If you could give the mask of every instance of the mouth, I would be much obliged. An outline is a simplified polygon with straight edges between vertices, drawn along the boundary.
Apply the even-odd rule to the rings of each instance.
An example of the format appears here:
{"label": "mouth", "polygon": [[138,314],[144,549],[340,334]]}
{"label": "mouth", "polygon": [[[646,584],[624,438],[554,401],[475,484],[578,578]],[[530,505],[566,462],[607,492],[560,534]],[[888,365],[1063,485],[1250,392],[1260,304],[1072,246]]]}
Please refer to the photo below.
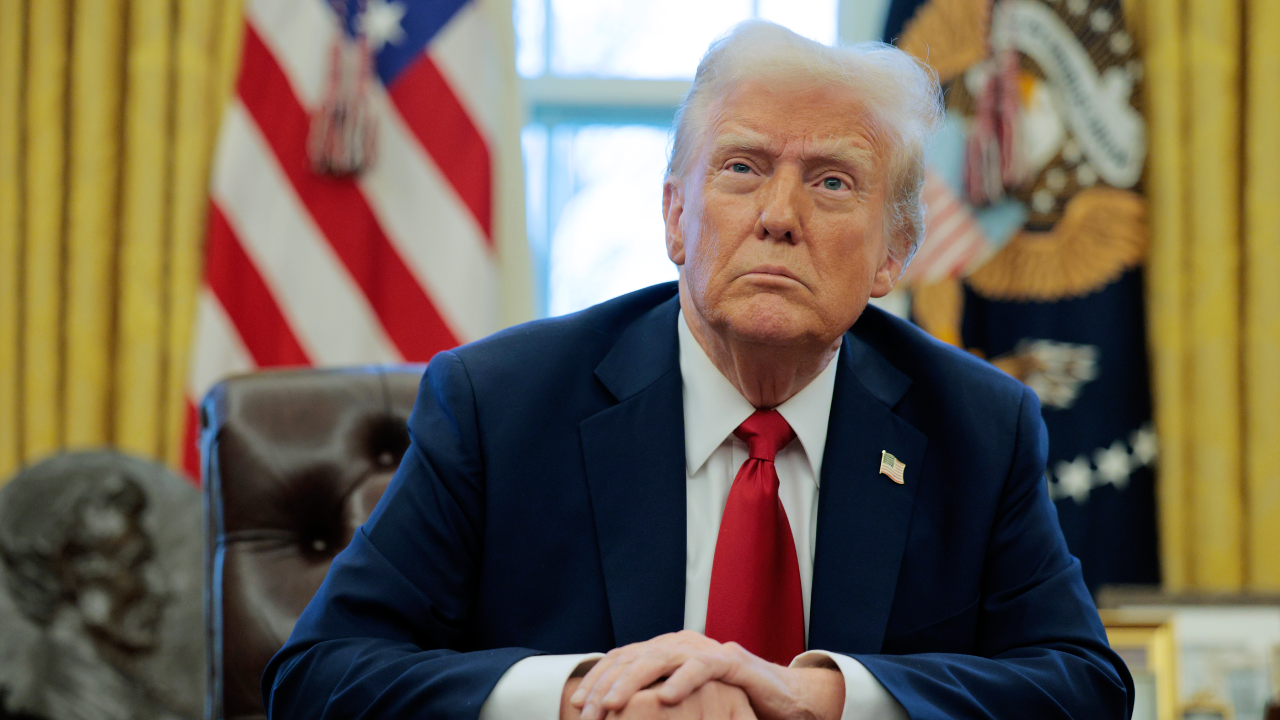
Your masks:
{"label": "mouth", "polygon": [[772,277],[780,279],[788,279],[800,283],[800,279],[791,271],[786,267],[778,265],[762,265],[754,268],[745,273],[744,276],[763,276]]}

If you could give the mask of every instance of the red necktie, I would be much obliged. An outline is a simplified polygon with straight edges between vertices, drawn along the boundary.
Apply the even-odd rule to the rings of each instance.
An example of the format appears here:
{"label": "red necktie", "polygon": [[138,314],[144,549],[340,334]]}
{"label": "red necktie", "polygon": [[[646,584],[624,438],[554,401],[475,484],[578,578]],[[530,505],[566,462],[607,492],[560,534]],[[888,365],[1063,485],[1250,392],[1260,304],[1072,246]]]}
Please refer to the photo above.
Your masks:
{"label": "red necktie", "polygon": [[713,563],[705,635],[721,642],[736,641],[752,653],[771,662],[785,665],[805,650],[803,602],[797,555],[789,522],[778,495],[779,480],[774,461],[777,453],[795,437],[794,431],[776,410],[757,411],[737,428],[734,434],[748,444],[749,458],[740,468],[731,488],[721,522]]}

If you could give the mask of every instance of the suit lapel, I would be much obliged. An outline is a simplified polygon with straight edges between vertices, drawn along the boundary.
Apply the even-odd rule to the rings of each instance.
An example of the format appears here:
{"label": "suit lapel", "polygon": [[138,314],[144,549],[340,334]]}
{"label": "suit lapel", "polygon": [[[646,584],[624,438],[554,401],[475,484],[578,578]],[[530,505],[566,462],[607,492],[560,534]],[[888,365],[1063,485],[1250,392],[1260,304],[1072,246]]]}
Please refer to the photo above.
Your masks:
{"label": "suit lapel", "polygon": [[580,426],[584,456],[615,642],[619,646],[679,630],[683,627],[686,553],[686,489],[683,400],[676,329],[677,299],[671,299],[647,313],[630,326],[596,370],[596,375],[620,403],[584,420]]}
{"label": "suit lapel", "polygon": [[[910,380],[855,334],[847,333],[837,373],[820,485],[818,524],[810,609],[809,647],[845,653],[879,653],[888,621],[927,442],[925,435],[891,411],[910,384]],[[900,486],[879,472],[882,451],[887,450],[905,464],[905,483]]]}

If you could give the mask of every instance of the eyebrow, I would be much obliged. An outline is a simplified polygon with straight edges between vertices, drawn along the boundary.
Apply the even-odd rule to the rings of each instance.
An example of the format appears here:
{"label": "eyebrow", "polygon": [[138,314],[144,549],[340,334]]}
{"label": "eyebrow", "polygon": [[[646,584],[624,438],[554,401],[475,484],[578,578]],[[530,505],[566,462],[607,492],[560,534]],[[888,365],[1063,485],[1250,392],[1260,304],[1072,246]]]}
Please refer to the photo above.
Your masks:
{"label": "eyebrow", "polygon": [[[820,164],[824,161],[839,165],[844,165],[867,169],[874,167],[875,152],[870,149],[859,147],[842,138],[830,137],[812,141],[803,153],[803,159],[809,164]],[[723,134],[717,138],[714,147],[715,154],[720,155],[726,152],[739,151],[748,154],[763,152],[774,155],[778,154],[778,149],[772,146],[767,136],[746,130],[740,130]]]}
{"label": "eyebrow", "polygon": [[874,169],[877,153],[870,148],[860,147],[844,139],[838,138],[827,138],[813,141],[804,154],[805,159],[827,160],[839,164],[849,165],[867,169]]}

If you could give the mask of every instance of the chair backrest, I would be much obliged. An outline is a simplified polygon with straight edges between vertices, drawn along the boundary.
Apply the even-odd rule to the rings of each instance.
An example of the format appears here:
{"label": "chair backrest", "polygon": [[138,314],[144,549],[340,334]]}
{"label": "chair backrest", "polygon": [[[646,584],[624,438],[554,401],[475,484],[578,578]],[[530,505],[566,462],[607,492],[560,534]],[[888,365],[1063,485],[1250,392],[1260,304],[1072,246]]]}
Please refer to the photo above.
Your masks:
{"label": "chair backrest", "polygon": [[206,626],[209,654],[205,717],[215,720],[264,717],[259,680],[268,660],[284,644],[300,614],[319,587],[335,555],[349,543],[355,529],[366,520],[385,489],[408,446],[407,421],[425,367],[405,366],[267,371],[228,379],[214,387],[201,403],[201,446],[206,516]]}

